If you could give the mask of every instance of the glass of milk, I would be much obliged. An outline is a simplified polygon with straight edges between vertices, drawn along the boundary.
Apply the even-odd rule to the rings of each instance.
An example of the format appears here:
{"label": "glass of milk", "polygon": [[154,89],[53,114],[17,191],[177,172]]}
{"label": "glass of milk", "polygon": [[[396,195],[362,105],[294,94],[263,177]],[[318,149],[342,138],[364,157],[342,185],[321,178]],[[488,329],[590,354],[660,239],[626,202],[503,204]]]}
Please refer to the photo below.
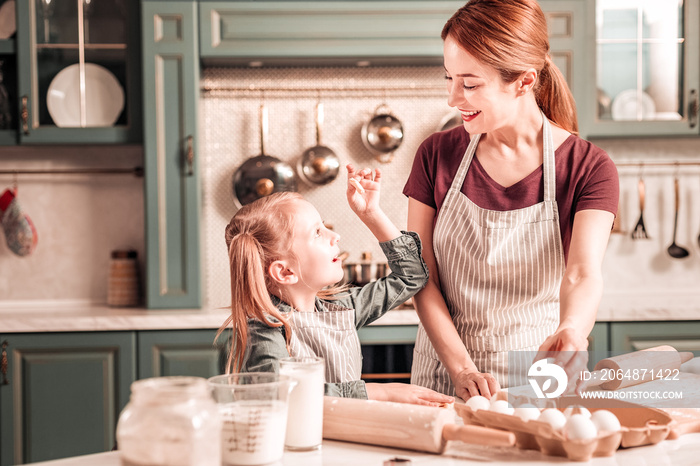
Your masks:
{"label": "glass of milk", "polygon": [[231,374],[212,377],[208,380],[214,398],[217,403],[222,420],[222,462],[223,466],[236,465],[261,465],[273,463],[281,460],[283,455],[288,406],[288,395],[297,382],[289,377],[269,372],[252,372]]}
{"label": "glass of milk", "polygon": [[298,382],[290,395],[285,444],[287,450],[309,450],[320,449],[322,442],[323,423],[324,371],[324,359],[319,357],[291,357],[280,359],[279,373],[285,375]]}

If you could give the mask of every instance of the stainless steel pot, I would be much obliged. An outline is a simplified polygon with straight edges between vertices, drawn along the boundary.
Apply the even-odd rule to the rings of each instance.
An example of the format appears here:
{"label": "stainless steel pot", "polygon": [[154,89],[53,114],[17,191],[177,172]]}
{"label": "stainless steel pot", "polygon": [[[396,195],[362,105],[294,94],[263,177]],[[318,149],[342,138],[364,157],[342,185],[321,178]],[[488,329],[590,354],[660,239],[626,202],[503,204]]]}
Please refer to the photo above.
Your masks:
{"label": "stainless steel pot", "polygon": [[268,116],[267,109],[263,103],[260,107],[260,139],[261,153],[245,161],[234,173],[232,183],[234,198],[238,206],[245,205],[274,192],[293,191],[297,190],[296,180],[294,171],[290,165],[275,157],[265,154],[265,144],[268,132]]}
{"label": "stainless steel pot", "polygon": [[463,125],[463,122],[461,113],[457,111],[451,111],[443,117],[436,131],[445,131]]}
{"label": "stainless steel pot", "polygon": [[375,110],[374,115],[362,128],[362,142],[369,151],[374,154],[376,159],[382,163],[388,163],[392,161],[394,156],[394,151],[401,145],[404,136],[402,122],[394,116],[389,108],[386,104],[381,104]]}
{"label": "stainless steel pot", "polygon": [[312,185],[324,185],[333,181],[338,176],[340,165],[340,161],[335,152],[321,143],[321,135],[324,116],[322,103],[318,103],[316,107],[316,115],[315,119],[316,131],[316,145],[306,150],[302,155],[298,162],[297,170],[301,179]]}
{"label": "stainless steel pot", "polygon": [[354,262],[343,262],[345,282],[355,285],[362,286],[385,276],[389,273],[389,268],[387,262],[376,262],[371,260],[371,253],[367,252],[362,252],[362,261]]}

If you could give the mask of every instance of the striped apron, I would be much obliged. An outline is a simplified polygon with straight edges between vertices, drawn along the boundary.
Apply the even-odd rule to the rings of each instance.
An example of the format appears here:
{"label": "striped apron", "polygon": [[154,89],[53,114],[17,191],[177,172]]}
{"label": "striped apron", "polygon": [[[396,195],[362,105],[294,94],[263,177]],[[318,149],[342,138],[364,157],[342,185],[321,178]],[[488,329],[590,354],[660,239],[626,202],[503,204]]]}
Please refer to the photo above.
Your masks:
{"label": "striped apron", "polygon": [[[549,122],[543,113],[543,153],[544,201],[526,208],[509,211],[494,211],[480,208],[460,192],[481,135],[476,135],[471,141],[438,215],[435,227],[433,244],[443,295],[455,326],[472,360],[480,371],[491,373],[503,388],[526,384],[526,374],[535,352],[543,341],[556,330],[559,322],[559,289],[565,266],[556,200],[554,147]],[[450,395],[455,395],[455,389],[445,367],[440,361],[422,325],[420,325],[415,346],[411,382]],[[512,371],[508,372],[509,352]]]}
{"label": "striped apron", "polygon": [[362,357],[359,338],[355,325],[355,310],[329,303],[323,303],[326,308],[322,311],[308,312],[290,312],[290,324],[292,328],[292,335],[290,341],[290,356],[295,357],[322,357],[325,362],[325,382],[330,383],[340,383],[361,379]]}

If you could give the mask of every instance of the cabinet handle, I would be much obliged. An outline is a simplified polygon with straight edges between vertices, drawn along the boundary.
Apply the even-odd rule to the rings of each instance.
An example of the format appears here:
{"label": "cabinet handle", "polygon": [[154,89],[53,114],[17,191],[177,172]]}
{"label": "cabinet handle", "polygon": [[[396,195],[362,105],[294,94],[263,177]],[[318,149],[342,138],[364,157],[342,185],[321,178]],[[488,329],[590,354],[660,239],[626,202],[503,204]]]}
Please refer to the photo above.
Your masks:
{"label": "cabinet handle", "polygon": [[698,97],[696,90],[692,89],[690,91],[688,109],[688,120],[690,128],[694,128],[697,125],[699,108]]}
{"label": "cabinet handle", "polygon": [[7,354],[6,349],[8,345],[7,339],[2,342],[2,350],[0,362],[0,371],[2,374],[2,385],[9,385],[9,382],[7,378],[8,362]]}
{"label": "cabinet handle", "polygon": [[189,135],[186,140],[186,151],[185,155],[186,169],[186,176],[192,176],[194,172],[194,153],[193,140],[193,136]]}
{"label": "cabinet handle", "polygon": [[21,115],[22,125],[22,129],[25,135],[29,135],[29,125],[28,102],[28,96],[22,96],[21,100],[22,104]]}

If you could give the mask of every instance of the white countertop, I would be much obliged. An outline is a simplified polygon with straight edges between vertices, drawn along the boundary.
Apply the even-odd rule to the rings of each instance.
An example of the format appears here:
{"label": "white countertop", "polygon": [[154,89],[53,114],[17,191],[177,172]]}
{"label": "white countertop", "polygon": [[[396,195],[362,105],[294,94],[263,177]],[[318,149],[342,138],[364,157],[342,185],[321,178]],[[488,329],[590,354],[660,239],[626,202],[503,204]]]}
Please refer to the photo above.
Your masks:
{"label": "white countertop", "polygon": [[[532,450],[521,450],[515,447],[489,447],[450,442],[444,454],[438,455],[334,441],[324,440],[322,450],[313,452],[285,452],[283,459],[275,466],[381,466],[385,460],[397,457],[410,459],[414,466],[483,465],[487,463],[503,464],[510,463],[527,466],[540,466],[554,463],[561,464],[600,466],[645,465],[697,465],[700,457],[700,433],[684,435],[675,440],[667,440],[655,445],[618,450],[614,456],[593,458],[588,462],[571,462],[562,457],[548,456]],[[119,451],[32,464],[47,466],[120,466]]]}
{"label": "white countertop", "polygon": [[[45,332],[156,330],[199,329],[218,329],[224,322],[230,312],[224,309],[213,310],[191,309],[167,310],[157,310],[141,308],[113,308],[105,306],[58,306],[51,308],[23,308],[15,310],[0,309],[0,333]],[[418,317],[413,309],[392,310],[370,325],[418,325]]]}
{"label": "white countertop", "polygon": [[[0,301],[0,333],[46,332],[158,330],[197,329],[218,329],[224,322],[228,314],[227,309],[192,309],[160,310],[140,308],[113,308],[102,305],[93,305],[82,303],[52,303],[48,304],[36,303],[9,303]],[[597,321],[643,321],[700,320],[700,313],[691,308],[683,308],[676,312],[671,312],[666,309],[648,309],[643,312],[619,312],[606,311],[602,308],[597,317]],[[370,325],[417,325],[419,320],[414,309],[398,309],[390,311]]]}

